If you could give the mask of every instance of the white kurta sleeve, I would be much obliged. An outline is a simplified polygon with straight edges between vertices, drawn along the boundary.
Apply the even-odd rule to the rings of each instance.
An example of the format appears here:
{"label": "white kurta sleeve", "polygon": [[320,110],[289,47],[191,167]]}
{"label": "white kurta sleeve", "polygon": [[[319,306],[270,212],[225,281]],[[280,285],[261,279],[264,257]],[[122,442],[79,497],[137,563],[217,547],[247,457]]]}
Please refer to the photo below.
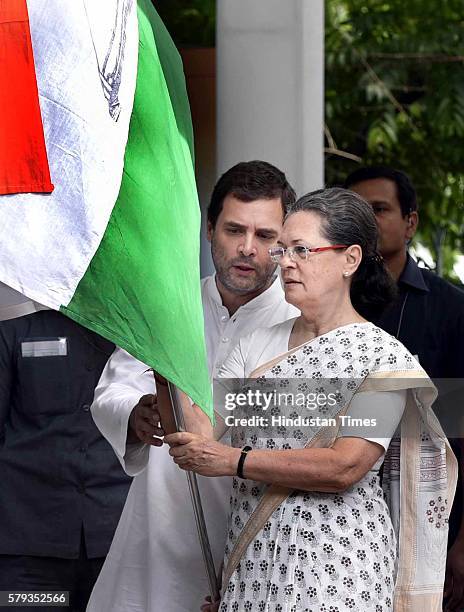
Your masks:
{"label": "white kurta sleeve", "polygon": [[214,410],[218,414],[224,419],[230,414],[229,399],[239,391],[245,377],[245,367],[246,357],[244,353],[247,349],[246,344],[246,340],[241,339],[222,365],[214,381],[213,388]]}
{"label": "white kurta sleeve", "polygon": [[133,408],[143,395],[156,392],[156,387],[152,372],[148,370],[147,366],[118,347],[113,353],[105,367],[95,391],[93,404],[91,410],[94,421],[102,434],[112,446],[123,468],[130,476],[134,476],[142,471],[147,466],[150,446],[142,443],[136,444],[127,444],[128,420]]}

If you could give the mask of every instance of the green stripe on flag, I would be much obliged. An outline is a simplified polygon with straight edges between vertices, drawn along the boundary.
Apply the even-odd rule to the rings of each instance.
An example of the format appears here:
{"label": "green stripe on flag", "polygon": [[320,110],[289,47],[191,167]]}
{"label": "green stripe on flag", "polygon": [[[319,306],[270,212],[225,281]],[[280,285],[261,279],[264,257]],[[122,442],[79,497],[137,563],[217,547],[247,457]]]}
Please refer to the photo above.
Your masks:
{"label": "green stripe on flag", "polygon": [[60,308],[66,315],[111,340],[148,365],[154,368],[184,391],[211,417],[212,413],[211,389],[207,367],[200,288],[199,255],[200,215],[193,168],[192,126],[181,60],[169,36],[149,0],[139,0],[138,12],[139,28],[139,54],[136,90],[125,157],[123,177],[119,195],[100,246],[68,306]]}

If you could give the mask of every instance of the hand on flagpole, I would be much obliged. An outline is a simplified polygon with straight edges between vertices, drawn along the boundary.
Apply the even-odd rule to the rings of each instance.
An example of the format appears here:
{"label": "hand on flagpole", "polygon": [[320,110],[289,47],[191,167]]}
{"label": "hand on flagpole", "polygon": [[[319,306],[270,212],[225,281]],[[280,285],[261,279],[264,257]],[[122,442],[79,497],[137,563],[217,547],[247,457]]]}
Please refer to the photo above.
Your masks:
{"label": "hand on flagpole", "polygon": [[129,443],[134,443],[141,442],[155,446],[162,446],[163,442],[160,438],[164,435],[164,431],[161,427],[160,422],[160,416],[157,403],[157,395],[152,394],[148,394],[141,397],[139,401],[133,409],[129,418],[128,437],[127,439]]}
{"label": "hand on flagpole", "polygon": [[165,436],[164,440],[170,447],[169,453],[173,458],[174,462],[183,470],[192,471],[207,477],[235,475],[241,452],[241,449],[231,447],[220,443],[203,435],[186,432],[180,432]]}

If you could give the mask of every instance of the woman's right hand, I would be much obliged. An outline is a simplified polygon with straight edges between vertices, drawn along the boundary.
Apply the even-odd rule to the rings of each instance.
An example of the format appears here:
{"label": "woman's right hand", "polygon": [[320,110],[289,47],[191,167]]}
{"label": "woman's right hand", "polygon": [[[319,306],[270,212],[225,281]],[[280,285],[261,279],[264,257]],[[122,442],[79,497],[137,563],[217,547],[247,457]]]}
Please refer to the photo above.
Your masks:
{"label": "woman's right hand", "polygon": [[218,612],[220,603],[220,600],[217,601],[213,603],[211,601],[211,596],[207,596],[205,599],[205,603],[201,606],[201,612]]}

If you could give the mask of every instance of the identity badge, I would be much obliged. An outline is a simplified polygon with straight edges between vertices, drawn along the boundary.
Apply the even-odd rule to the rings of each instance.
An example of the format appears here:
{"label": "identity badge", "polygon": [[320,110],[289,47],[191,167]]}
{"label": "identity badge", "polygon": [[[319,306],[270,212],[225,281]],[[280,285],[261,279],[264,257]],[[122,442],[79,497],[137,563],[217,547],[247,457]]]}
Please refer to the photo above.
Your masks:
{"label": "identity badge", "polygon": [[67,337],[57,337],[55,338],[31,339],[24,339],[21,343],[21,351],[22,357],[42,357],[63,356],[67,356]]}

